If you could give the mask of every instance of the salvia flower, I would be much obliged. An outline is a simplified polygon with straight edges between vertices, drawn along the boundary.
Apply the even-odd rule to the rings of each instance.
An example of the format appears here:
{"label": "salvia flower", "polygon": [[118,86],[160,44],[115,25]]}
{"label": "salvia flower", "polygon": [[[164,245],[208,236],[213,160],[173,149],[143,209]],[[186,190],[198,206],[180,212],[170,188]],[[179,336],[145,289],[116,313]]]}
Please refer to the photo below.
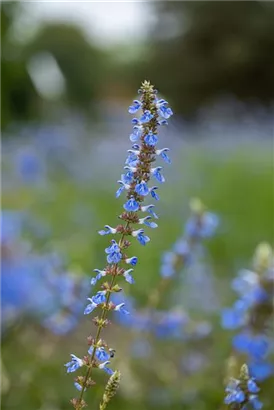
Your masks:
{"label": "salvia flower", "polygon": [[260,390],[256,383],[255,379],[250,377],[247,365],[243,365],[241,369],[239,379],[231,378],[228,383],[225,390],[226,394],[224,401],[230,408],[234,409],[245,410],[250,409],[259,410],[263,407],[262,403],[259,399],[257,394]]}
{"label": "salvia flower", "polygon": [[222,325],[225,329],[238,330],[232,339],[233,353],[233,357],[237,358],[244,354],[246,357],[251,376],[261,381],[273,374],[274,370],[273,364],[269,363],[267,359],[270,351],[271,342],[266,330],[273,317],[274,274],[272,264],[272,248],[268,245],[264,243],[259,245],[255,253],[253,266],[253,270],[241,270],[236,278],[232,282],[232,287],[237,293],[239,297],[232,307],[224,309],[222,313]]}
{"label": "salvia flower", "polygon": [[212,237],[215,233],[220,219],[214,214],[205,211],[205,207],[198,197],[190,200],[191,215],[186,223],[183,236],[177,240],[173,247],[173,249],[164,253],[162,258],[161,275],[165,278],[169,278],[175,275],[175,273],[179,271],[181,267],[188,265],[190,262],[192,257],[192,253],[195,249],[197,245],[201,244],[203,240]]}
{"label": "salvia flower", "polygon": [[[157,100],[155,88],[146,80],[141,87],[139,100],[134,100],[128,111],[132,114],[140,113],[138,117],[132,119],[133,129],[129,140],[134,143],[129,151],[125,163],[125,172],[118,181],[119,187],[116,193],[117,199],[122,193],[126,193],[126,199],[123,205],[123,212],[119,217],[122,223],[115,227],[107,225],[98,233],[103,236],[115,235],[116,239],[111,240],[109,246],[105,249],[107,264],[103,270],[95,269],[97,275],[91,279],[91,285],[93,286],[104,277],[105,281],[98,292],[88,300],[89,302],[84,311],[85,316],[96,310],[101,310],[101,316],[96,316],[93,320],[98,329],[95,338],[89,337],[89,356],[79,359],[73,355],[73,360],[66,365],[70,371],[74,371],[83,366],[87,368],[86,376],[81,381],[77,380],[76,388],[80,390],[80,399],[73,399],[72,402],[76,410],[81,410],[84,405],[83,397],[84,391],[94,383],[90,377],[93,372],[93,367],[103,370],[110,375],[114,374],[113,370],[109,367],[111,358],[110,351],[106,343],[100,339],[102,329],[109,324],[107,317],[108,312],[116,312],[122,314],[117,316],[125,317],[129,315],[129,310],[125,307],[125,303],[115,303],[115,297],[122,289],[116,282],[119,277],[123,277],[128,283],[133,284],[134,280],[132,275],[133,269],[125,269],[124,265],[136,266],[138,260],[137,256],[131,256],[128,251],[131,244],[128,237],[136,238],[141,245],[146,245],[150,240],[143,229],[138,229],[138,225],[154,228],[158,226],[151,218],[158,218],[154,210],[154,205],[144,205],[143,203],[149,194],[155,199],[160,200],[156,192],[159,187],[148,184],[152,176],[160,183],[164,182],[161,166],[152,167],[158,156],[162,157],[166,162],[171,163],[167,156],[168,148],[156,149],[158,141],[158,124],[167,123],[165,119],[171,117],[172,111],[165,100]],[[150,213],[144,217],[138,213]],[[159,116],[164,117],[165,123]]]}

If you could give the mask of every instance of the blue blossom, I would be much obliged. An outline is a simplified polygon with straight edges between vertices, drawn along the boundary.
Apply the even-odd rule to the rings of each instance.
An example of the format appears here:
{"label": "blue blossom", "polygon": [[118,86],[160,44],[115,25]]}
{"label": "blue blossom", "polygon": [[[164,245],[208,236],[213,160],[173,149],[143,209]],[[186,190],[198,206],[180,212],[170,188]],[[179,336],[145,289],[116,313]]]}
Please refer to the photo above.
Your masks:
{"label": "blue blossom", "polygon": [[236,310],[233,308],[227,308],[229,309],[224,309],[222,313],[222,325],[224,329],[235,329],[243,325],[245,321],[244,317],[241,311]]}
{"label": "blue blossom", "polygon": [[259,400],[257,395],[250,395],[249,398],[249,402],[253,408],[255,410],[261,410],[263,406],[262,402]]}
{"label": "blue blossom", "polygon": [[125,259],[125,261],[126,263],[131,265],[134,266],[137,264],[138,260],[139,259],[135,256],[130,258]]}
{"label": "blue blossom", "polygon": [[158,226],[155,222],[151,221],[152,217],[151,216],[147,216],[143,218],[140,218],[139,220],[139,224],[144,224],[149,227],[154,229],[155,228],[159,227]]}
{"label": "blue blossom", "polygon": [[116,307],[114,309],[114,310],[126,315],[130,314],[129,313],[125,308],[124,305],[125,307],[125,303],[123,303],[116,305]]}
{"label": "blue blossom", "polygon": [[208,238],[214,235],[217,227],[218,227],[219,220],[217,216],[216,215],[212,213],[207,212],[200,216],[196,216],[196,215],[192,217],[187,221],[185,229],[186,233],[187,236],[192,237],[196,237],[204,239],[204,238]]}
{"label": "blue blossom", "polygon": [[119,245],[117,244],[115,240],[112,240],[112,245],[105,249],[105,251],[107,254],[107,262],[116,264],[119,263],[122,258],[122,253],[121,253]]}
{"label": "blue blossom", "polygon": [[156,155],[157,155],[161,156],[164,161],[169,164],[171,163],[171,161],[167,154],[166,154],[169,150],[169,148],[164,148],[162,149],[156,150]]}
{"label": "blue blossom", "polygon": [[98,304],[95,303],[92,298],[88,298],[88,299],[91,303],[87,305],[87,306],[84,311],[85,316],[86,315],[92,313],[95,308],[97,308]]}
{"label": "blue blossom", "polygon": [[134,175],[132,171],[128,171],[126,174],[122,174],[121,176],[121,180],[126,184],[128,184],[132,183],[133,179],[134,179]]}
{"label": "blue blossom", "polygon": [[108,359],[107,361],[104,361],[106,362],[100,364],[99,366],[98,364],[98,368],[104,370],[107,374],[112,375],[114,373],[113,370],[106,366],[111,363],[110,362]]}
{"label": "blue blossom", "polygon": [[151,195],[154,199],[158,201],[159,199],[160,201],[160,199],[157,193],[155,192],[158,188],[157,186],[153,186],[153,187],[149,189],[149,191]]}
{"label": "blue blossom", "polygon": [[134,270],[132,269],[127,269],[129,270],[124,271],[123,275],[125,279],[128,283],[133,284],[135,283],[134,279],[130,273]]}
{"label": "blue blossom", "polygon": [[130,114],[134,114],[139,110],[141,106],[141,102],[137,100],[134,100],[133,103],[134,104],[130,106],[128,110],[128,111]]}
{"label": "blue blossom", "polygon": [[121,185],[116,192],[116,198],[118,198],[125,189],[124,184],[121,184]]}
{"label": "blue blossom", "polygon": [[139,125],[139,119],[137,118],[133,118],[131,121],[133,125]]}
{"label": "blue blossom", "polygon": [[247,383],[247,386],[250,393],[255,393],[259,392],[260,389],[258,387],[254,379],[249,379]]}
{"label": "blue blossom", "polygon": [[160,172],[162,169],[162,168],[160,165],[159,167],[153,168],[151,170],[151,174],[161,183],[165,182],[165,178],[164,177]]}
{"label": "blue blossom", "polygon": [[142,232],[138,234],[137,237],[137,238],[141,245],[143,245],[143,246],[147,244],[150,240],[151,239],[147,236],[143,234],[145,233]]}
{"label": "blue blossom", "polygon": [[[82,391],[82,387],[78,382],[74,382],[74,385],[77,390],[81,392]],[[84,391],[86,391],[86,388],[84,388]]]}
{"label": "blue blossom", "polygon": [[129,212],[134,212],[138,211],[139,207],[139,203],[136,201],[134,197],[131,197],[123,206],[126,211]]}
{"label": "blue blossom", "polygon": [[135,142],[139,140],[139,139],[142,135],[143,131],[143,126],[141,125],[136,125],[133,127],[133,131],[131,135],[130,134],[130,138],[131,142]]}
{"label": "blue blossom", "polygon": [[249,365],[250,373],[255,379],[259,381],[263,381],[271,376],[274,372],[274,365],[268,362],[261,360],[257,361],[251,361]]}
{"label": "blue blossom", "polygon": [[162,125],[168,125],[168,121],[165,119],[161,119],[163,120],[159,120],[158,119],[157,124],[161,126]]}
{"label": "blue blossom", "polygon": [[147,212],[151,214],[155,219],[158,219],[158,217],[156,213],[155,213],[153,209],[156,206],[154,205],[150,204],[152,205],[142,206],[141,207],[141,211],[143,212]]}
{"label": "blue blossom", "polygon": [[154,133],[152,131],[148,131],[150,132],[145,136],[144,141],[147,145],[151,146],[155,146],[157,144],[158,140],[158,138],[156,134],[152,134]]}
{"label": "blue blossom", "polygon": [[106,290],[102,290],[104,291],[99,291],[92,297],[92,301],[96,304],[98,305],[99,304],[105,303],[106,299]]}
{"label": "blue blossom", "polygon": [[153,117],[153,115],[149,110],[145,110],[142,116],[141,116],[139,121],[141,122],[139,123],[146,123],[150,121]]}
{"label": "blue blossom", "polygon": [[166,119],[170,118],[173,114],[172,108],[168,107],[168,102],[164,100],[159,100],[156,105],[157,105],[158,109],[158,114],[161,116],[165,119]]}
{"label": "blue blossom", "polygon": [[64,365],[67,367],[67,373],[70,373],[75,371],[79,368],[83,366],[83,360],[79,358],[73,354],[71,354],[71,356],[72,360]]}
{"label": "blue blossom", "polygon": [[242,403],[245,401],[245,393],[240,389],[239,385],[239,381],[235,379],[235,380],[230,381],[227,387],[226,388],[226,392],[228,393],[224,400],[225,404]]}
{"label": "blue blossom", "polygon": [[255,335],[247,331],[243,331],[234,337],[232,342],[234,347],[240,352],[246,353],[252,358],[256,360],[262,359],[267,353],[269,346],[269,342],[266,336],[259,334]]}
{"label": "blue blossom", "polygon": [[[101,347],[97,347],[96,350],[95,354],[96,358],[100,361],[106,361],[110,359],[110,354],[106,351],[104,346],[99,346]],[[88,350],[89,355],[91,355],[93,354],[94,348],[95,347],[91,346],[90,347]]]}
{"label": "blue blossom", "polygon": [[91,279],[91,285],[94,286],[97,282],[99,280],[103,277],[106,276],[106,271],[104,270],[94,269],[94,272],[98,272],[97,273],[96,277]]}
{"label": "blue blossom", "polygon": [[135,191],[138,195],[142,196],[145,196],[149,194],[149,189],[145,181],[141,181],[138,185],[137,183],[135,187]]}
{"label": "blue blossom", "polygon": [[143,229],[139,229],[137,230],[132,232],[132,236],[137,238],[137,240],[142,244],[140,245],[144,245],[150,241],[150,238],[148,236],[144,235],[144,231]]}
{"label": "blue blossom", "polygon": [[109,226],[110,225],[105,225],[105,230],[100,230],[98,233],[103,236],[105,235],[112,234],[116,234],[117,230],[116,229]]}
{"label": "blue blossom", "polygon": [[131,152],[130,151],[126,159],[125,164],[131,166],[135,167],[136,166],[137,166],[139,162],[139,158],[138,157],[135,153]]}

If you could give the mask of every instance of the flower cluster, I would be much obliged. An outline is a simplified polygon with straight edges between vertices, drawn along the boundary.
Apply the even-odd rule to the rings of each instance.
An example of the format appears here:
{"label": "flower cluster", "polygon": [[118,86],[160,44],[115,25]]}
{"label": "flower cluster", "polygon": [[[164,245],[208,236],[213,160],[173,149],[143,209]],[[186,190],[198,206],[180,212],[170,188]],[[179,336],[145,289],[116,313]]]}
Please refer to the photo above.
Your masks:
{"label": "flower cluster", "polygon": [[[84,391],[95,383],[90,377],[93,368],[100,368],[112,376],[113,372],[108,366],[113,355],[113,350],[100,338],[102,329],[109,324],[107,317],[108,312],[113,311],[125,315],[130,314],[124,303],[115,303],[114,295],[123,289],[116,283],[117,277],[122,277],[129,283],[134,283],[131,267],[137,265],[138,257],[127,255],[131,238],[135,238],[141,245],[145,245],[151,240],[145,233],[143,226],[156,229],[157,225],[152,219],[158,216],[154,213],[154,204],[143,205],[145,198],[150,195],[154,200],[160,200],[157,192],[158,186],[149,186],[150,179],[154,178],[162,184],[165,180],[162,174],[162,166],[152,167],[157,157],[161,157],[165,162],[171,163],[167,154],[168,148],[157,149],[158,136],[157,132],[158,126],[167,124],[167,119],[172,115],[172,111],[165,100],[157,99],[156,92],[151,84],[146,81],[142,84],[140,91],[140,101],[135,99],[129,109],[129,113],[134,114],[141,110],[140,117],[132,119],[133,131],[129,138],[133,142],[132,149],[128,150],[125,166],[125,171],[118,182],[120,186],[116,193],[116,197],[120,196],[122,192],[126,192],[126,201],[123,206],[124,211],[119,217],[122,223],[114,227],[107,225],[98,233],[103,236],[108,235],[120,236],[119,240],[111,239],[109,246],[105,249],[107,264],[103,270],[95,269],[96,276],[90,280],[92,287],[103,278],[107,280],[101,286],[101,290],[88,299],[89,302],[84,312],[85,316],[97,309],[101,309],[101,315],[92,319],[97,328],[97,336],[88,338],[89,344],[88,355],[82,359],[72,354],[72,360],[66,364],[67,372],[73,372],[83,366],[87,368],[85,377],[76,377],[75,386],[80,392],[80,399],[73,399],[72,403],[76,410],[80,410],[85,404],[83,397]],[[133,225],[140,225],[143,227],[135,229]],[[146,215],[140,217],[140,212]]]}
{"label": "flower cluster", "polygon": [[258,397],[259,388],[254,378],[249,377],[248,367],[244,364],[241,369],[240,375],[239,379],[231,378],[225,390],[227,394],[223,402],[233,409],[238,410],[244,410],[249,408],[253,408],[255,410],[261,410],[262,404]]}
{"label": "flower cluster", "polygon": [[240,329],[240,332],[235,335],[233,339],[233,347],[236,354],[246,354],[248,358],[248,362],[251,375],[258,380],[263,380],[269,377],[274,371],[274,367],[267,359],[269,353],[271,342],[267,334],[267,329],[273,316],[273,310],[274,274],[272,248],[267,244],[264,243],[259,245],[255,253],[253,270],[241,270],[232,283],[232,288],[238,293],[239,298],[235,303],[232,308],[225,309],[222,314],[222,324],[225,329]]}
{"label": "flower cluster", "polygon": [[62,335],[66,334],[76,327],[83,308],[82,300],[87,296],[87,277],[75,274],[73,267],[68,271],[65,267],[65,262],[61,256],[50,252],[41,254],[31,249],[31,243],[23,238],[24,218],[20,212],[3,210],[2,215],[2,234],[1,241],[2,259],[1,263],[2,273],[1,279],[2,293],[1,330],[6,333],[19,319],[30,318],[55,334]]}
{"label": "flower cluster", "polygon": [[215,233],[220,219],[213,213],[206,211],[204,206],[199,198],[193,198],[190,202],[190,209],[192,214],[187,221],[185,226],[184,235],[176,241],[171,251],[168,251],[163,254],[160,274],[164,278],[171,278],[178,272],[179,268],[190,263],[192,258],[193,248],[195,246],[205,239],[212,237]]}

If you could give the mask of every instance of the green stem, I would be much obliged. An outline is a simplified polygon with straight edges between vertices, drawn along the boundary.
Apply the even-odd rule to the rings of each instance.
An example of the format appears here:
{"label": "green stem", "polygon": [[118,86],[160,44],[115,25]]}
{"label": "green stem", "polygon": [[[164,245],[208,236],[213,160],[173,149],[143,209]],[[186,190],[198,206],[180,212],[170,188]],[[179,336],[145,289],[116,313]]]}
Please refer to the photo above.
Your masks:
{"label": "green stem", "polygon": [[[76,410],[80,410],[82,408],[81,403],[86,385],[87,381],[91,374],[92,370],[92,363],[95,357],[96,352],[97,348],[97,344],[100,338],[101,331],[103,327],[103,322],[106,318],[108,309],[107,308],[108,305],[110,300],[111,291],[115,283],[115,281],[117,274],[117,270],[118,264],[115,264],[115,269],[107,295],[105,305],[105,309],[104,307],[100,318],[100,323],[98,326],[97,332],[95,338],[94,346],[93,351],[91,357],[91,365],[88,369],[85,377],[80,395],[77,406],[76,405]],[[121,249],[124,239],[125,235],[124,232],[119,242],[119,246]],[[125,226],[125,231],[128,227],[130,222],[127,222]]]}

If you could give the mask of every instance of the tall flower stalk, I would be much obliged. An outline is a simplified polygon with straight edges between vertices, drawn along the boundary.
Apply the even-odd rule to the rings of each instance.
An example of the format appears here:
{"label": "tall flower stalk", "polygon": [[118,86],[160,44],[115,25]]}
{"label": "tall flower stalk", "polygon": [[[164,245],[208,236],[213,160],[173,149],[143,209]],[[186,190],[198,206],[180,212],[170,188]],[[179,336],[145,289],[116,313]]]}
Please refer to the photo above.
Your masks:
{"label": "tall flower stalk", "polygon": [[262,381],[270,376],[274,371],[274,367],[268,357],[271,345],[271,339],[268,334],[273,320],[274,271],[273,264],[273,252],[270,246],[266,243],[261,243],[257,248],[255,252],[253,266],[253,270],[241,270],[238,276],[232,281],[232,288],[239,294],[239,298],[235,303],[233,307],[223,311],[222,318],[222,324],[224,328],[233,330],[238,329],[237,333],[233,338],[233,349],[232,358],[229,359],[229,363],[234,363],[235,370],[239,361],[244,357],[248,364],[251,376],[256,378],[258,381]]}
{"label": "tall flower stalk", "polygon": [[[143,225],[155,229],[157,225],[151,218],[157,218],[153,204],[143,205],[145,198],[151,196],[155,201],[160,199],[156,192],[157,186],[149,187],[148,183],[152,177],[162,184],[165,180],[161,172],[162,166],[152,166],[158,155],[166,162],[171,163],[167,153],[169,148],[156,149],[158,138],[157,131],[159,126],[167,124],[167,119],[173,114],[166,101],[156,97],[157,92],[149,82],[145,81],[139,91],[141,100],[134,100],[128,111],[132,114],[142,111],[139,118],[133,118],[133,131],[129,138],[133,144],[132,149],[128,150],[125,168],[126,171],[118,182],[120,186],[115,197],[121,196],[122,192],[126,192],[126,201],[123,206],[124,210],[119,217],[122,222],[115,227],[106,225],[104,230],[99,231],[99,235],[113,235],[120,236],[120,240],[111,239],[110,244],[105,250],[107,262],[106,266],[103,270],[95,269],[97,276],[91,279],[92,287],[103,278],[108,279],[101,286],[101,290],[91,297],[83,314],[89,314],[96,310],[101,310],[101,314],[92,319],[97,329],[95,337],[89,336],[88,341],[89,346],[88,355],[80,358],[72,354],[70,362],[65,365],[69,374],[81,367],[86,367],[85,376],[78,376],[75,381],[75,386],[80,392],[79,398],[75,398],[71,401],[75,409],[79,410],[86,406],[83,396],[85,391],[96,383],[91,377],[94,368],[103,370],[111,376],[114,372],[108,367],[114,351],[101,338],[102,331],[109,323],[108,314],[113,311],[125,315],[129,314],[124,303],[115,304],[111,299],[111,295],[122,290],[116,281],[122,276],[130,285],[134,283],[131,266],[136,266],[138,258],[127,254],[131,244],[130,240],[135,237],[141,245],[145,245],[151,240],[144,232]],[[134,228],[137,224],[143,226]]]}
{"label": "tall flower stalk", "polygon": [[219,223],[219,219],[216,214],[206,211],[206,208],[199,198],[192,198],[189,205],[190,207],[191,215],[188,219],[185,226],[184,233],[175,243],[172,249],[163,253],[160,270],[161,278],[156,288],[153,289],[148,298],[148,306],[152,308],[156,308],[162,298],[162,294],[166,292],[167,288],[171,282],[182,269],[190,264],[193,258],[193,254],[198,246],[201,245],[204,240],[212,237],[215,233]]}

